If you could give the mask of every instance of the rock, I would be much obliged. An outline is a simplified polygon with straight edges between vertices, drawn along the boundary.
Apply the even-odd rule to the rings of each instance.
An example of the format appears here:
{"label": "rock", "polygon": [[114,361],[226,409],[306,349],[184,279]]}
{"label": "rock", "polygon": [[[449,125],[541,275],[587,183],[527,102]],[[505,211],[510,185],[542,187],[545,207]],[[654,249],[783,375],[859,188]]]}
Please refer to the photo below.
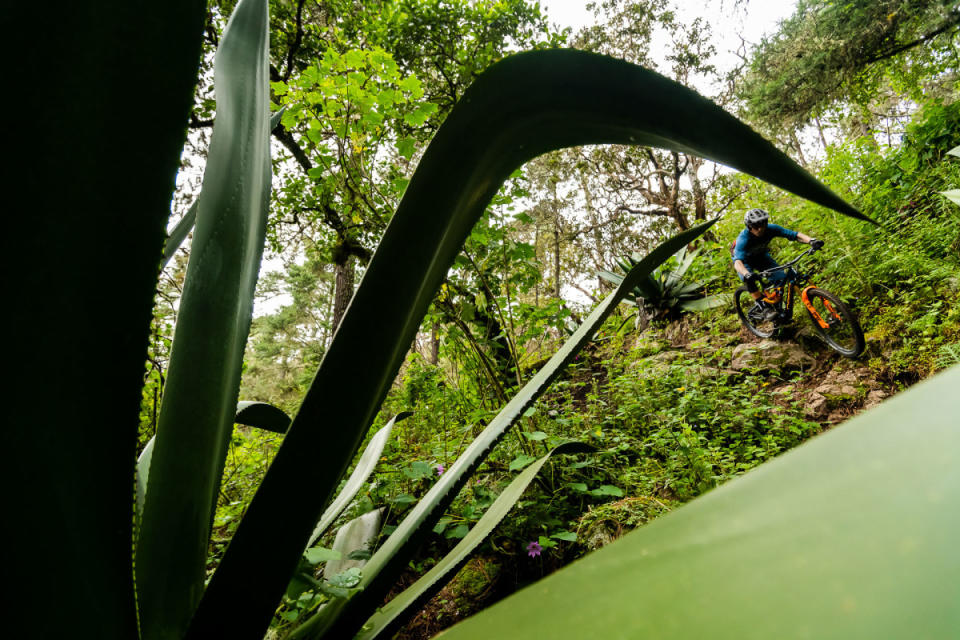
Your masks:
{"label": "rock", "polygon": [[835,368],[825,376],[815,390],[822,395],[833,396],[844,396],[853,397],[857,395],[860,389],[876,386],[876,382],[871,378],[869,369],[862,368],[858,369],[843,369]]}
{"label": "rock", "polygon": [[842,384],[834,382],[829,382],[819,385],[815,390],[816,393],[824,395],[839,396],[854,396],[857,394],[857,390],[854,386],[847,384]]}
{"label": "rock", "polygon": [[806,405],[804,411],[807,416],[818,419],[823,419],[828,415],[829,411],[828,401],[826,397],[815,391],[806,395]]}
{"label": "rock", "polygon": [[869,392],[864,402],[863,407],[864,410],[872,408],[880,404],[883,400],[889,396],[889,394],[881,390],[874,390]]}
{"label": "rock", "polygon": [[767,370],[772,369],[784,370],[789,369],[805,369],[816,365],[816,359],[811,355],[807,353],[798,345],[791,343],[784,343],[768,340],[757,343],[745,343],[737,346],[734,350],[730,368],[740,371],[747,369]]}
{"label": "rock", "polygon": [[741,372],[731,369],[725,369],[709,366],[697,366],[692,368],[692,371],[696,373],[697,377],[702,378],[721,378],[728,381],[733,378],[738,378],[742,375]]}

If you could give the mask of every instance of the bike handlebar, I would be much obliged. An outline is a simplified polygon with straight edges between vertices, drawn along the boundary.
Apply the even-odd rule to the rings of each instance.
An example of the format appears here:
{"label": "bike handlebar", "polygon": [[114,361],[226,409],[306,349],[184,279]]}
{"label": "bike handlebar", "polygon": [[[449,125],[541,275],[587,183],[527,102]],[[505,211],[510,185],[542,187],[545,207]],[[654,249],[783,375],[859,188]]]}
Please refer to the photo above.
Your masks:
{"label": "bike handlebar", "polygon": [[818,250],[810,247],[796,257],[796,258],[789,262],[770,269],[758,272],[758,275],[763,278],[768,278],[773,273],[777,271],[784,270],[795,264],[801,259],[806,256],[816,252]]}

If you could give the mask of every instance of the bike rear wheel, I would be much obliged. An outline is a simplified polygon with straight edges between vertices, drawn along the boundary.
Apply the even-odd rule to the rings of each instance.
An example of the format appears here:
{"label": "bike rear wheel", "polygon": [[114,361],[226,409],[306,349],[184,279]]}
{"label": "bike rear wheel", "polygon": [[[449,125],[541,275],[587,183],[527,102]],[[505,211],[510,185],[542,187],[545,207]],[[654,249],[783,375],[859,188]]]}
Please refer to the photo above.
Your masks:
{"label": "bike rear wheel", "polygon": [[735,306],[738,317],[746,329],[755,335],[762,338],[770,338],[776,333],[779,327],[774,320],[768,320],[755,310],[755,301],[746,287],[740,287],[735,291],[734,298]]}
{"label": "bike rear wheel", "polygon": [[816,288],[810,288],[807,292],[808,299],[813,309],[813,313],[808,307],[808,312],[815,331],[819,334],[830,347],[842,355],[851,358],[855,358],[862,354],[865,347],[865,342],[862,330],[856,317],[849,307],[833,294],[827,291]]}

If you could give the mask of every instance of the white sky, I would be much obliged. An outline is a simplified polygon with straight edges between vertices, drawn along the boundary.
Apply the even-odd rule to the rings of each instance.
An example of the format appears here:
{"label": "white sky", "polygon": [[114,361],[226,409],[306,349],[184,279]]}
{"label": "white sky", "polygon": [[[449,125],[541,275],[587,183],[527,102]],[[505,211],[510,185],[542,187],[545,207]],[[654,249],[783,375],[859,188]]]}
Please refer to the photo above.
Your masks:
{"label": "white sky", "polygon": [[[674,0],[681,22],[688,22],[699,16],[707,19],[712,27],[718,54],[717,64],[724,70],[732,67],[738,62],[733,53],[740,45],[739,34],[743,34],[748,46],[759,42],[764,34],[774,31],[778,22],[792,14],[797,0],[747,0],[736,7],[735,0]],[[588,2],[573,0],[540,0],[541,7],[551,23],[564,27],[571,27],[574,33],[582,27],[596,23],[594,17],[586,8]]]}

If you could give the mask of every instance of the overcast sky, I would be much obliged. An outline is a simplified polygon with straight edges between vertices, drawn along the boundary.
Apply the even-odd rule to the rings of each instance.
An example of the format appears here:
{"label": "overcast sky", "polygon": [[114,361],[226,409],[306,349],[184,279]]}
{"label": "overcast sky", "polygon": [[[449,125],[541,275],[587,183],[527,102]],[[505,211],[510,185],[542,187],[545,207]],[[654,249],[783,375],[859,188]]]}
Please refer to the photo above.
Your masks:
{"label": "overcast sky", "polygon": [[[709,20],[713,30],[718,52],[717,64],[724,69],[733,68],[737,61],[733,53],[740,45],[740,33],[749,44],[756,44],[764,34],[774,31],[778,21],[791,15],[796,4],[795,0],[756,0],[744,2],[736,8],[734,0],[675,0],[681,20],[690,21],[699,15]],[[584,26],[594,24],[594,17],[585,7],[588,2],[575,0],[540,0],[540,5],[552,23],[571,28],[575,31]]]}

